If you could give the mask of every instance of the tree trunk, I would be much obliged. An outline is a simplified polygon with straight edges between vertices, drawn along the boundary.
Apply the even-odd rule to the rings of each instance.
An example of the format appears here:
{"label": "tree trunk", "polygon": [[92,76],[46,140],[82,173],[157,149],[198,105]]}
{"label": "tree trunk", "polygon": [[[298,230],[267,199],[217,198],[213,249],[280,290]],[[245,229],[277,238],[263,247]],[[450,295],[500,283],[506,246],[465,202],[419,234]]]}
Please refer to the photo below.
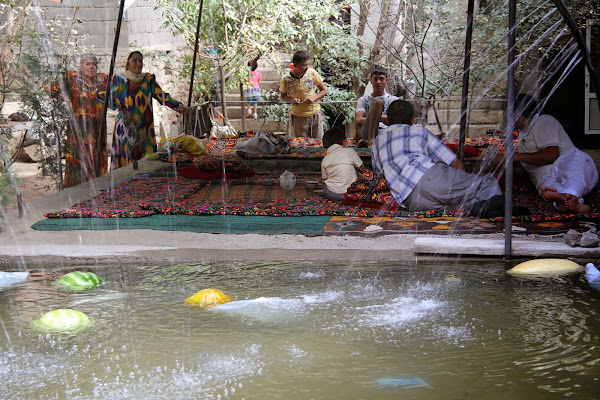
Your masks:
{"label": "tree trunk", "polygon": [[223,66],[222,60],[220,57],[216,57],[217,59],[221,84],[220,87],[222,106],[222,112],[224,120],[223,123],[224,126],[227,125],[228,121],[226,102],[225,79],[224,67]]}

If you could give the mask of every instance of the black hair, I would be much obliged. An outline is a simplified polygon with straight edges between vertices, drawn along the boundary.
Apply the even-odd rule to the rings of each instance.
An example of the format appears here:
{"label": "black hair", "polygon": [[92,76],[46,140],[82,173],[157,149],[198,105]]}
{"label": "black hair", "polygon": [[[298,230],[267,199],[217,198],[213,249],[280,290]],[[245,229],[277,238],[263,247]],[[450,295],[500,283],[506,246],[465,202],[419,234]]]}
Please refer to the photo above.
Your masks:
{"label": "black hair", "polygon": [[537,110],[537,104],[534,98],[527,94],[518,94],[515,100],[515,110],[519,112],[523,116],[526,118],[532,118],[536,114]]}
{"label": "black hair", "polygon": [[345,131],[339,127],[333,127],[325,132],[322,139],[323,147],[327,149],[328,148],[335,144],[343,145],[344,141],[346,137]]}
{"label": "black hair", "polygon": [[388,74],[386,69],[383,68],[378,66],[379,67],[375,67],[371,72],[369,76],[372,77],[375,75],[383,75],[387,78],[388,78]]}
{"label": "black hair", "polygon": [[392,102],[387,109],[387,114],[390,125],[397,124],[405,124],[410,125],[412,121],[414,114],[414,109],[411,103],[405,100],[399,99]]}
{"label": "black hair", "polygon": [[309,59],[310,58],[309,54],[305,51],[296,51],[293,56],[292,61],[295,64],[299,64],[304,61]]}
{"label": "black hair", "polygon": [[248,66],[252,69],[250,70],[253,71],[257,69],[258,65],[258,63],[254,60],[252,60],[248,62]]}

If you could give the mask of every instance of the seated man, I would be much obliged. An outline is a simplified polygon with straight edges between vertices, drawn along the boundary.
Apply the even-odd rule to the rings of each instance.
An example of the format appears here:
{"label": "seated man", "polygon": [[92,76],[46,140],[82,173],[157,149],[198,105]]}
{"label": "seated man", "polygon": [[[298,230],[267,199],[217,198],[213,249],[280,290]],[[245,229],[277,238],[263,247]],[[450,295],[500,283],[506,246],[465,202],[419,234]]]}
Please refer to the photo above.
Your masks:
{"label": "seated man", "polygon": [[364,147],[371,146],[380,129],[387,127],[388,121],[386,111],[392,101],[397,100],[398,97],[391,95],[384,90],[389,80],[385,69],[381,68],[374,68],[370,75],[370,79],[373,89],[372,94],[360,97],[357,102],[357,106],[355,114],[356,126],[359,132],[358,139],[358,147]]}
{"label": "seated man", "polygon": [[492,174],[476,175],[465,172],[462,163],[450,149],[432,133],[421,125],[410,125],[414,112],[413,106],[405,100],[396,100],[388,106],[387,115],[391,125],[378,134],[372,148],[372,164],[375,172],[383,172],[387,183],[396,201],[410,211],[420,211],[450,207],[470,209],[471,213],[487,217],[504,215],[504,200],[499,185]]}
{"label": "seated man", "polygon": [[515,102],[515,128],[520,129],[518,152],[514,154],[513,161],[520,163],[543,198],[554,203],[555,208],[562,212],[579,213],[585,213],[590,211],[590,207],[583,202],[583,197],[595,187],[598,181],[598,171],[593,159],[587,154],[576,148],[560,123],[553,117],[549,115],[537,115],[537,103],[531,96],[524,94],[519,94]]}

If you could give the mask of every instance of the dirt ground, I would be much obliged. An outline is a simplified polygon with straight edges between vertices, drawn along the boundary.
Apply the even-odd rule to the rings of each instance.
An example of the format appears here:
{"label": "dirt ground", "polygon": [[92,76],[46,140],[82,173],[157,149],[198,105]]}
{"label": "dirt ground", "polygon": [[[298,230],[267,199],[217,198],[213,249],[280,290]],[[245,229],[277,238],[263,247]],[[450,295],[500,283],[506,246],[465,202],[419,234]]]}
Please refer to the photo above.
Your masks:
{"label": "dirt ground", "polygon": [[[44,177],[38,163],[32,162],[17,162],[11,166],[11,170],[21,179],[19,186],[24,204],[30,203],[55,193],[58,191],[55,182],[49,177]],[[16,209],[18,208],[18,204],[16,196],[13,197],[7,207],[8,210]]]}

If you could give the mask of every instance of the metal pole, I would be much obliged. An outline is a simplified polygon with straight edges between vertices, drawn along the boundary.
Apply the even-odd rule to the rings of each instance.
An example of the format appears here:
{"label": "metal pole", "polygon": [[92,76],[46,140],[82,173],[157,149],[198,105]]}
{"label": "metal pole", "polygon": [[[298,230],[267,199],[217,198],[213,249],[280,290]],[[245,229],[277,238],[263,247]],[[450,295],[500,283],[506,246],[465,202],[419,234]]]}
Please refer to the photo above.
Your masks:
{"label": "metal pole", "polygon": [[103,105],[100,140],[98,146],[98,152],[96,162],[96,166],[99,171],[100,165],[101,150],[106,144],[106,135],[103,133],[106,129],[106,118],[108,106],[110,99],[111,84],[116,60],[116,54],[118,46],[125,0],[121,0],[119,10],[112,53],[111,58],[111,62],[109,71],[105,97]]}
{"label": "metal pole", "polygon": [[[580,49],[584,55],[584,60],[590,76],[590,80],[596,96],[600,99],[600,80],[597,73],[595,70],[590,53],[585,43],[583,36],[577,26],[576,22],[571,15],[562,0],[553,0],[557,8],[570,30]],[[600,109],[600,102],[598,102],[598,106]]]}
{"label": "metal pole", "polygon": [[509,22],[508,45],[507,96],[507,121],[505,143],[506,158],[505,175],[505,236],[504,259],[507,261],[511,260],[512,254],[512,208],[513,186],[513,153],[514,109],[514,74],[515,52],[515,32],[516,10],[516,0],[509,0]]}
{"label": "metal pole", "polygon": [[[190,108],[191,104],[193,89],[197,56],[199,39],[199,33],[201,25],[201,20],[203,8],[203,0],[201,0],[200,3],[198,16],[196,33],[195,40],[194,51],[192,64],[190,84],[189,90],[188,97],[187,107]],[[188,132],[189,117],[184,117],[184,130],[187,135]]]}
{"label": "metal pole", "polygon": [[[243,85],[244,84],[240,83],[239,88],[240,92],[241,104],[240,103],[241,110],[242,130],[247,132],[246,115],[246,109],[245,109],[247,106],[245,102],[245,98]],[[249,106],[250,102],[249,104],[248,102],[248,108]]]}
{"label": "metal pole", "polygon": [[467,14],[467,22],[465,44],[464,66],[463,73],[463,83],[462,92],[461,113],[458,158],[462,161],[464,157],[464,150],[467,126],[467,102],[469,87],[470,57],[471,59],[471,46],[473,27],[474,0],[469,0]]}

